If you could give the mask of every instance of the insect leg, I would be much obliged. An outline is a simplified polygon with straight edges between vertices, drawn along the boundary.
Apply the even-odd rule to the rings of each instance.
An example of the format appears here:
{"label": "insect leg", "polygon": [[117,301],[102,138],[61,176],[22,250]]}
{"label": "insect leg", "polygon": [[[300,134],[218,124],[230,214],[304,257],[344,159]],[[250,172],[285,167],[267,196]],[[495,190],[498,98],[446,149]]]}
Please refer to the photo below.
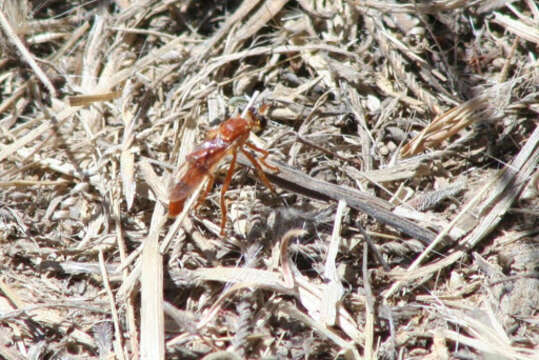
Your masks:
{"label": "insect leg", "polygon": [[230,184],[233,173],[235,168],[237,153],[237,147],[232,152],[232,158],[221,192],[221,198],[220,203],[222,215],[221,222],[221,236],[224,235],[224,227],[225,229],[227,210],[225,200],[225,194]]}
{"label": "insect leg", "polygon": [[[262,154],[262,158],[258,158],[263,165],[271,170],[278,172],[279,170],[278,168],[268,164],[265,160],[269,155],[269,152],[263,149],[259,148],[253,144],[249,142],[246,142],[245,145],[249,147],[251,149]],[[254,162],[251,160],[250,158],[251,162]]]}
{"label": "insect leg", "polygon": [[[242,149],[242,153],[248,158],[255,167],[259,176],[262,180],[265,185],[273,192],[275,192],[274,188],[265,175],[260,164],[259,164],[257,160],[253,155],[246,151]],[[263,161],[262,159],[259,160]]]}
{"label": "insect leg", "polygon": [[203,203],[207,196],[209,192],[212,188],[214,183],[215,178],[212,174],[208,174],[209,179],[205,190],[204,191],[199,197],[195,206],[194,209],[196,209]]}

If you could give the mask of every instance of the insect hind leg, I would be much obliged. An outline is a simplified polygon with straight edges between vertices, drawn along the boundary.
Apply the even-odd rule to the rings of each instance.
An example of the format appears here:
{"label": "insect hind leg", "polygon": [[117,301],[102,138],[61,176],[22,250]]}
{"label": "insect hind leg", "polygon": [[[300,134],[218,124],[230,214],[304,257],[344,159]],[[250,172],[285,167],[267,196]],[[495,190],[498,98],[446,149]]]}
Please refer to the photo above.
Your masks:
{"label": "insect hind leg", "polygon": [[195,206],[194,209],[196,209],[203,203],[214,184],[215,178],[212,174],[208,174],[208,182],[204,191],[199,197]]}

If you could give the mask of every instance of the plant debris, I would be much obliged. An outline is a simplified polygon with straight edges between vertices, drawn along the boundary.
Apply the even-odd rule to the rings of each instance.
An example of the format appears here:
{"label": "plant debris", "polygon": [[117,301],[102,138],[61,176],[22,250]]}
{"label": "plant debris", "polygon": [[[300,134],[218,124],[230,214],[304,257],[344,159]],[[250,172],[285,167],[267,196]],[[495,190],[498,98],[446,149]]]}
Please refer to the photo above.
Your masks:
{"label": "plant debris", "polygon": [[[539,358],[539,64],[539,5],[532,1],[441,0],[424,2],[342,0],[164,1],[46,2],[6,0],[0,6],[0,359],[213,359],[315,359],[480,358],[535,359]],[[242,153],[226,194],[227,216],[225,235],[220,237],[220,193],[229,162],[225,161],[215,170],[215,185],[199,205],[196,190],[175,219],[167,217],[170,187],[178,180],[177,170],[212,126],[244,112],[247,104],[268,105],[266,128],[248,141],[270,153],[264,170],[277,192],[269,191]]]}

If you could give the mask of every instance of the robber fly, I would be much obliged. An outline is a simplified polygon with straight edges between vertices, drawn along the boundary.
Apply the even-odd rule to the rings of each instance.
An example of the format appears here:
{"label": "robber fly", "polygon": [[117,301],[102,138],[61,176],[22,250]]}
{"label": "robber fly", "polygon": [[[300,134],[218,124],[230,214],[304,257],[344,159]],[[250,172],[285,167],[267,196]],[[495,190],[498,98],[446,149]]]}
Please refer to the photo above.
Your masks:
{"label": "robber fly", "polygon": [[[229,118],[218,126],[210,130],[204,142],[197,147],[194,151],[186,156],[186,164],[187,168],[181,178],[171,189],[169,203],[169,216],[175,217],[182,211],[186,200],[207,177],[208,181],[206,188],[198,200],[196,207],[202,203],[213,186],[215,178],[213,174],[216,168],[227,155],[233,155],[222,187],[220,203],[221,211],[221,235],[224,234],[227,210],[225,202],[225,194],[229,186],[236,164],[237,152],[241,151],[254,166],[263,183],[272,191],[274,191],[273,185],[269,182],[262,169],[261,163],[266,167],[274,171],[278,171],[278,169],[266,163],[265,159],[268,157],[269,153],[248,141],[251,131],[256,132],[262,129],[265,118],[260,114],[267,110],[268,105],[264,104],[257,110],[251,107],[247,111],[246,116]],[[260,154],[259,159],[245,149],[246,147]]]}

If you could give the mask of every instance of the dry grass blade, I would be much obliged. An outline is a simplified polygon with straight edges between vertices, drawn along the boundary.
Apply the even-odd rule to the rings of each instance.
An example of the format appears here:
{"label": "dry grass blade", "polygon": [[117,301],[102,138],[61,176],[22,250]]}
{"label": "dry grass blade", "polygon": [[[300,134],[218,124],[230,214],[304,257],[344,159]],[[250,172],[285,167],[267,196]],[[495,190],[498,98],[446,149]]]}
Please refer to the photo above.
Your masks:
{"label": "dry grass blade", "polygon": [[[20,315],[28,307],[31,311],[29,316],[32,320],[48,324],[59,326],[59,331],[66,336],[69,332],[69,336],[76,341],[91,347],[95,346],[94,339],[85,332],[78,328],[72,328],[66,323],[62,321],[62,317],[58,311],[59,307],[54,305],[50,308],[39,306],[34,309],[32,307],[25,304],[17,292],[0,279],[0,289],[3,295],[0,299],[0,309],[3,313],[7,313],[16,309],[20,309],[23,311],[19,312],[15,315]],[[16,330],[19,334],[19,336],[23,336],[20,331]]]}
{"label": "dry grass blade", "polygon": [[367,171],[360,171],[356,168],[351,166],[346,166],[346,171],[354,177],[360,179],[364,179],[374,184],[385,183],[410,179],[415,179],[429,175],[430,171],[428,165],[424,162],[420,160],[417,160],[387,167],[385,168]]}
{"label": "dry grass blade", "polygon": [[[272,19],[276,14],[280,12],[283,7],[288,3],[288,0],[267,0],[259,6],[259,9],[253,14],[247,22],[238,29],[235,36],[232,41],[233,44],[240,42],[254,35]],[[250,0],[245,2],[251,2]]]}
{"label": "dry grass blade", "polygon": [[[25,46],[19,38],[2,9],[0,7],[0,24],[2,28],[11,42],[16,46],[18,50],[21,54],[23,59],[29,64],[36,75],[45,86],[48,90],[51,96],[55,98],[57,97],[57,92],[55,88],[45,73],[37,63],[32,55]],[[11,2],[11,6],[17,6],[17,5]],[[10,3],[8,0],[8,6]]]}
{"label": "dry grass blade", "polygon": [[[481,223],[460,242],[468,249],[473,249],[478,243],[494,229],[520,192],[524,186],[539,162],[539,153],[537,149],[539,145],[539,126],[538,126],[513,162],[500,171],[498,175],[489,181],[483,188],[464,208],[443,231],[439,233],[434,242],[425,249],[403,275],[408,282],[417,278],[431,274],[460,260],[464,254],[460,249],[437,263],[419,268],[420,265],[442,238],[449,232],[452,227],[474,207],[479,205],[478,202],[486,193],[488,196],[479,207],[488,214],[481,216]],[[404,285],[401,280],[392,286],[384,296],[388,298]]]}
{"label": "dry grass blade", "polygon": [[488,100],[487,96],[481,95],[436,117],[429,125],[422,130],[422,132],[411,141],[402,147],[401,152],[401,156],[406,157],[415,155],[423,151],[434,147],[454,135],[477,119],[474,114],[484,108]]}
{"label": "dry grass blade", "polygon": [[458,342],[476,349],[480,353],[484,356],[492,356],[502,358],[525,360],[536,359],[539,355],[539,351],[527,348],[514,346],[510,341],[506,334],[502,324],[498,322],[491,308],[484,310],[479,310],[474,314],[469,314],[463,311],[441,308],[442,316],[452,323],[456,324],[465,332],[471,336],[468,336],[461,331],[457,332],[452,330],[447,329],[441,331],[441,335],[452,341]]}
{"label": "dry grass blade", "polygon": [[[528,25],[521,21],[515,20],[507,16],[503,15],[499,13],[494,13],[495,16],[494,21],[504,27],[508,30],[520,37],[524,39],[539,45],[539,31],[537,27]],[[529,19],[530,22],[533,23],[533,19]]]}
{"label": "dry grass blade", "polygon": [[121,359],[125,359],[125,356],[122,339],[122,330],[120,327],[118,312],[114,300],[114,296],[111,289],[108,275],[105,264],[104,256],[102,251],[100,249],[99,254],[99,261],[104,284],[106,290],[109,298],[110,306],[114,325],[115,335],[115,341],[114,345],[116,358]]}
{"label": "dry grass blade", "polygon": [[196,60],[200,61],[204,59],[215,45],[219,42],[236,23],[240,21],[250,13],[258,4],[260,0],[256,1],[243,1],[239,7],[232,15],[228,17],[219,30],[211,37],[202,44],[197,47],[194,52],[198,56]]}
{"label": "dry grass blade", "polygon": [[459,9],[467,4],[467,0],[438,0],[432,1],[427,4],[420,3],[404,4],[397,4],[391,3],[389,4],[385,2],[373,0],[367,0],[356,3],[359,6],[371,7],[386,12],[404,12],[417,13],[417,12],[426,14],[431,13],[435,13],[455,9]]}
{"label": "dry grass blade", "polygon": [[[441,113],[441,111],[438,99],[428,90],[420,84],[415,75],[406,71],[405,67],[406,61],[399,52],[395,51],[388,41],[387,32],[384,25],[379,19],[379,14],[376,13],[366,18],[366,23],[369,30],[380,46],[384,54],[390,62],[393,69],[398,76],[399,80],[405,83],[408,88],[415,94],[432,113],[437,114]],[[379,86],[392,95],[394,92],[386,80],[379,80]],[[406,96],[399,95],[398,98],[412,105],[421,105]],[[422,111],[420,106],[417,111]],[[386,85],[382,85],[385,81]]]}
{"label": "dry grass blade", "polygon": [[502,169],[495,179],[496,180],[489,190],[487,198],[482,202],[478,208],[481,215],[479,223],[474,229],[464,240],[463,244],[469,249],[473,248],[492,231],[501,220],[503,214],[507,212],[529,179],[537,168],[539,161],[539,126],[536,126],[533,132],[527,141],[525,145],[511,163]]}
{"label": "dry grass blade", "polygon": [[163,282],[162,261],[162,256],[159,251],[159,243],[158,245],[159,234],[165,219],[163,206],[157,202],[152,218],[152,222],[149,235],[145,242],[142,258],[141,293],[141,330],[140,353],[142,359],[165,359],[164,340]]}
{"label": "dry grass blade", "polygon": [[127,208],[130,209],[133,203],[136,191],[136,185],[134,173],[135,173],[135,163],[134,154],[128,150],[123,150],[120,159],[120,170],[125,199],[127,204]]}
{"label": "dry grass blade", "polygon": [[68,97],[68,101],[70,106],[86,106],[91,104],[95,102],[108,101],[113,100],[121,96],[121,91],[117,90],[119,91],[114,91],[101,94],[87,95],[72,96]]}
{"label": "dry grass blade", "polygon": [[336,263],[336,259],[340,243],[340,236],[342,220],[346,206],[346,200],[339,200],[332,235],[329,243],[324,271],[324,276],[328,282],[328,290],[322,300],[321,321],[328,326],[334,326],[336,319],[336,312],[338,305],[344,293],[344,288],[337,272]]}
{"label": "dry grass blade", "polygon": [[347,358],[357,359],[360,360],[361,357],[357,349],[353,347],[351,343],[344,339],[340,337],[325,326],[321,323],[312,319],[301,312],[294,307],[283,305],[285,306],[281,306],[280,310],[286,313],[290,316],[304,323],[315,330],[323,336],[327,337],[338,345],[342,349],[340,352]]}
{"label": "dry grass blade", "polygon": [[[370,244],[364,243],[363,248],[362,266],[364,287],[366,295],[366,304],[365,311],[366,315],[365,334],[365,359],[372,359],[376,358],[376,352],[374,348],[374,333],[375,311],[374,307],[375,303],[375,299],[370,282],[368,267],[368,249]],[[364,234],[366,242],[369,240],[364,232]]]}
{"label": "dry grass blade", "polygon": [[122,145],[122,149],[120,157],[120,174],[122,181],[122,188],[128,210],[131,209],[134,199],[136,191],[135,172],[135,158],[134,149],[131,148],[134,140],[134,135],[133,131],[136,118],[133,114],[127,112],[123,114],[125,127],[125,131],[123,135]]}
{"label": "dry grass blade", "polygon": [[46,132],[50,130],[51,126],[49,123],[43,123],[40,127],[36,128],[29,132],[27,134],[20,138],[15,142],[7,146],[2,146],[0,149],[0,162],[6,158],[10,155],[22,148],[27,144],[33,141],[38,137],[43,135]]}

